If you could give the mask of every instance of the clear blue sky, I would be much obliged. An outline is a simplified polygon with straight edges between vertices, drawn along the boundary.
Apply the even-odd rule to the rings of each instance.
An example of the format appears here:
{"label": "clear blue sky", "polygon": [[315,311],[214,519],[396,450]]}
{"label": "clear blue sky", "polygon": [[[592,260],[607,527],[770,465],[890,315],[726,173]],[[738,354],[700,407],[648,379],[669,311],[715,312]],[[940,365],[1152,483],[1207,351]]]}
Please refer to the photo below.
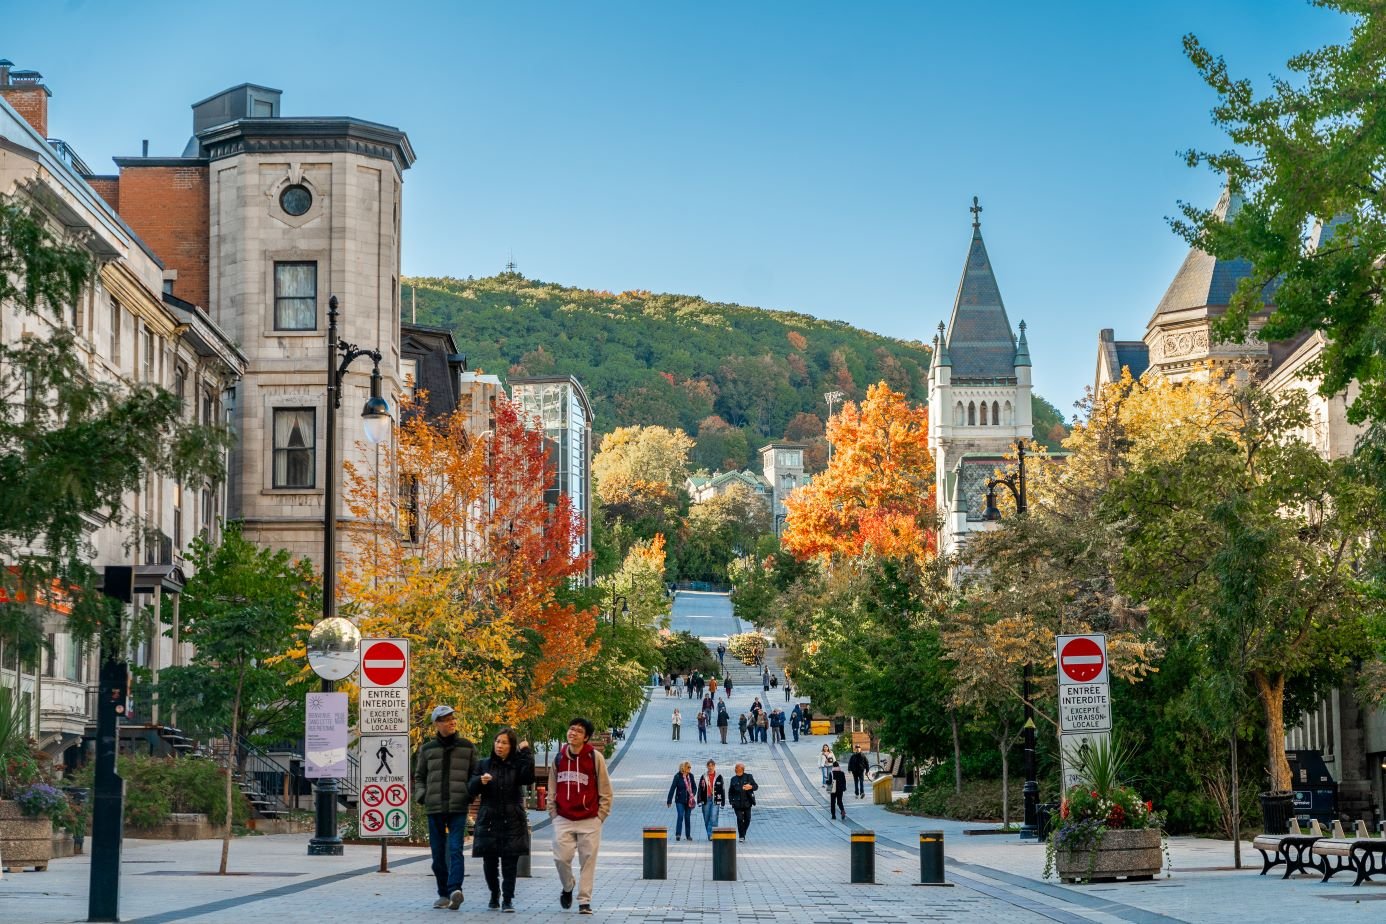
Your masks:
{"label": "clear blue sky", "polygon": [[972,195],[983,201],[983,229],[1010,317],[1028,321],[1037,389],[1067,414],[1093,376],[1098,329],[1114,325],[1118,337],[1137,338],[1186,250],[1165,225],[1180,199],[1212,203],[1218,178],[1185,168],[1176,152],[1191,146],[1222,146],[1207,116],[1213,100],[1181,54],[1180,36],[1192,31],[1260,86],[1292,53],[1346,37],[1347,20],[1298,0],[1170,2],[702,2],[274,3],[196,4],[136,1],[5,4],[0,56],[43,73],[51,90],[50,133],[71,143],[98,172],[113,171],[110,156],[136,154],[147,137],[153,154],[180,154],[191,130],[190,103],[244,80],[281,88],[285,115],[352,115],[405,128],[420,158],[406,177],[404,272],[411,275],[489,275],[513,258],[528,277],[601,289],[678,292],[838,319],[897,337],[927,340],[951,307],[967,246]]}

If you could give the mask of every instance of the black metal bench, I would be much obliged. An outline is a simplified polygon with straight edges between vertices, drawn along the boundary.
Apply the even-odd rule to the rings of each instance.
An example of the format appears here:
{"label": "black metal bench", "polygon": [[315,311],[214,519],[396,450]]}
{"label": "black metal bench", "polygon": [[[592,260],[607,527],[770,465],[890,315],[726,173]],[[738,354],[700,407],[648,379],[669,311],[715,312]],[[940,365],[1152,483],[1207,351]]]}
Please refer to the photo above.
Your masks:
{"label": "black metal bench", "polygon": [[1302,834],[1296,820],[1290,820],[1291,833],[1283,835],[1261,834],[1253,840],[1253,847],[1263,855],[1263,868],[1260,875],[1264,875],[1276,866],[1283,864],[1287,867],[1282,878],[1288,879],[1293,873],[1317,869],[1311,852],[1314,844],[1324,837],[1316,819],[1312,823],[1311,834]]}
{"label": "black metal bench", "polygon": [[1386,874],[1386,838],[1368,838],[1355,840],[1350,849],[1349,862],[1357,874],[1353,885],[1356,886],[1376,875]]}

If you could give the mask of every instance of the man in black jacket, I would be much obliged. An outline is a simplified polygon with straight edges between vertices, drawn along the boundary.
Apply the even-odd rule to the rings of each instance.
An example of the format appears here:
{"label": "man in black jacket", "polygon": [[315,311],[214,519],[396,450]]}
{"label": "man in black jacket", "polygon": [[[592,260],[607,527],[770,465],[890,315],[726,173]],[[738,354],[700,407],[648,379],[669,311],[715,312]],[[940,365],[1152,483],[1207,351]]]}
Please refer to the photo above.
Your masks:
{"label": "man in black jacket", "polygon": [[847,818],[843,801],[846,785],[845,775],[838,762],[834,760],[830,776],[831,782],[830,810],[832,818],[836,819],[840,810],[844,822]]}
{"label": "man in black jacket", "polygon": [[864,777],[869,767],[868,759],[861,751],[861,747],[857,744],[849,760],[847,767],[853,778],[854,784],[854,792],[857,798],[864,798]]}
{"label": "man in black jacket", "polygon": [[744,763],[738,762],[735,766],[735,774],[729,782],[728,799],[731,803],[735,813],[739,838],[741,842],[745,842],[755,798],[754,793],[759,788],[752,774],[746,772]]}
{"label": "man in black jacket", "polygon": [[463,902],[464,857],[463,844],[468,810],[471,798],[468,787],[472,769],[478,763],[474,743],[458,735],[456,714],[451,706],[439,705],[431,713],[436,736],[422,744],[418,753],[413,778],[416,800],[423,805],[427,815],[432,862],[439,897],[433,907],[457,910]]}
{"label": "man in black jacket", "polygon": [[699,779],[697,787],[697,804],[702,806],[707,837],[711,841],[713,829],[718,825],[721,807],[726,804],[726,792],[723,778],[716,770],[715,760],[707,760],[706,771]]}

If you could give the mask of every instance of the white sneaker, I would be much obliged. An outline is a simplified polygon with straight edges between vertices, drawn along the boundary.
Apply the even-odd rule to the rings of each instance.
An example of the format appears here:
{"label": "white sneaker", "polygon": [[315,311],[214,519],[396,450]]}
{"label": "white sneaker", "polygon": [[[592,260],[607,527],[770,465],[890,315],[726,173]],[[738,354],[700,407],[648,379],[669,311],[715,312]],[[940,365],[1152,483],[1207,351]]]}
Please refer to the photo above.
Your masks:
{"label": "white sneaker", "polygon": [[439,897],[435,902],[432,907],[436,909],[446,909],[450,908],[450,900],[446,897]]}

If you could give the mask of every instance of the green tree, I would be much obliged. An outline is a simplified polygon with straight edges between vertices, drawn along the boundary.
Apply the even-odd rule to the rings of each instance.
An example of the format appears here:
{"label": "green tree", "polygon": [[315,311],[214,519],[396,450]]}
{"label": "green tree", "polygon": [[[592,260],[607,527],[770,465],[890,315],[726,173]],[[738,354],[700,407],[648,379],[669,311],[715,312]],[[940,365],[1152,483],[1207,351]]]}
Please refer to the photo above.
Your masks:
{"label": "green tree", "polygon": [[1285,714],[1295,694],[1309,698],[1341,680],[1352,661],[1369,653],[1367,626],[1380,616],[1383,602],[1358,565],[1375,554],[1371,545],[1386,525],[1381,492],[1340,460],[1327,460],[1297,437],[1309,424],[1304,392],[1270,394],[1249,386],[1240,393],[1236,431],[1193,444],[1178,458],[1134,469],[1114,481],[1104,502],[1107,516],[1127,531],[1118,575],[1120,588],[1149,609],[1152,627],[1169,638],[1203,637],[1213,672],[1235,668],[1261,701],[1271,792],[1287,792],[1292,786],[1283,745]]}
{"label": "green tree", "polygon": [[88,251],[58,239],[40,214],[16,198],[0,196],[0,303],[14,306],[37,335],[0,342],[0,558],[15,567],[0,570],[0,585],[8,602],[0,603],[0,642],[18,646],[21,657],[33,658],[41,631],[39,603],[58,586],[77,604],[67,624],[77,638],[91,637],[115,611],[95,602],[95,575],[86,564],[86,531],[91,518],[122,523],[122,496],[139,488],[150,473],[197,481],[222,478],[222,450],[229,444],[223,431],[182,423],[178,397],[149,383],[98,381],[92,377],[70,321],[85,287],[93,281],[95,265]]}
{"label": "green tree", "polygon": [[[159,682],[179,712],[209,731],[229,726],[233,755],[249,713],[263,717],[268,710],[282,714],[298,707],[289,702],[301,699],[290,680],[285,652],[303,643],[302,628],[311,618],[315,580],[309,561],[292,562],[286,550],[271,550],[253,545],[233,526],[227,529],[220,544],[214,547],[199,537],[190,550],[195,572],[182,594],[183,640],[193,645],[195,653],[189,665],[165,670]],[[226,781],[227,815],[218,873],[226,874],[231,833],[232,777],[229,766]]]}
{"label": "green tree", "polygon": [[1310,374],[1321,376],[1321,394],[1337,395],[1355,381],[1361,388],[1349,411],[1350,420],[1386,419],[1386,352],[1380,348],[1386,317],[1382,294],[1386,287],[1386,216],[1379,207],[1386,189],[1382,166],[1386,140],[1380,128],[1386,118],[1386,96],[1379,91],[1386,64],[1386,7],[1361,0],[1314,0],[1315,4],[1353,17],[1350,41],[1298,54],[1286,63],[1291,76],[1274,80],[1269,94],[1258,97],[1249,80],[1235,78],[1224,63],[1191,34],[1184,39],[1186,54],[1219,99],[1211,114],[1232,145],[1218,152],[1189,151],[1185,157],[1191,166],[1203,163],[1226,175],[1232,194],[1244,197],[1242,207],[1224,221],[1212,211],[1182,204],[1184,216],[1173,228],[1191,243],[1216,256],[1249,260],[1253,271],[1240,283],[1228,310],[1214,325],[1214,334],[1235,342],[1247,337],[1253,318],[1260,320],[1272,286],[1274,304],[1256,336],[1265,341],[1285,340],[1308,330],[1320,331],[1328,342]]}

